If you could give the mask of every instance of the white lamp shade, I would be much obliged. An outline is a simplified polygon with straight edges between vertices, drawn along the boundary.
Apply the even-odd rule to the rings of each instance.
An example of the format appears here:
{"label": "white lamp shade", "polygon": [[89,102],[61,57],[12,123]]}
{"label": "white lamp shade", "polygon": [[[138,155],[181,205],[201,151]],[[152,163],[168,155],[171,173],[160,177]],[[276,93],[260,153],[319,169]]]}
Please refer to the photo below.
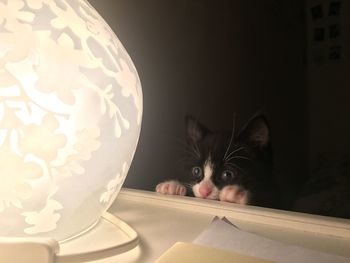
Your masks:
{"label": "white lamp shade", "polygon": [[51,237],[61,241],[85,231],[94,225],[115,199],[124,181],[133,158],[139,137],[142,114],[142,94],[140,82],[135,68],[129,56],[120,42],[99,14],[85,0],[0,0],[0,236],[24,237],[31,236]]}

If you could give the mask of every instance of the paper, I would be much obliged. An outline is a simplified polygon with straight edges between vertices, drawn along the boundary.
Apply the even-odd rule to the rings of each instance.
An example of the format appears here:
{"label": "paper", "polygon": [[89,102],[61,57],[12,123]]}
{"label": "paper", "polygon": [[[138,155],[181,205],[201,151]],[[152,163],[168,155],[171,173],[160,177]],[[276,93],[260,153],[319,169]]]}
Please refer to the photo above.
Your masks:
{"label": "paper", "polygon": [[203,263],[212,263],[216,262],[223,263],[235,263],[233,262],[242,263],[269,263],[273,262],[259,259],[254,257],[242,255],[234,252],[230,252],[225,250],[198,245],[195,244],[178,242],[161,256],[155,263],[194,263],[198,262]]}
{"label": "paper", "polygon": [[275,262],[286,263],[314,262],[321,263],[350,263],[350,258],[332,255],[296,246],[290,245],[240,230],[226,219],[215,218],[211,224],[195,239],[193,243],[197,244],[225,250],[257,258],[268,260]]}

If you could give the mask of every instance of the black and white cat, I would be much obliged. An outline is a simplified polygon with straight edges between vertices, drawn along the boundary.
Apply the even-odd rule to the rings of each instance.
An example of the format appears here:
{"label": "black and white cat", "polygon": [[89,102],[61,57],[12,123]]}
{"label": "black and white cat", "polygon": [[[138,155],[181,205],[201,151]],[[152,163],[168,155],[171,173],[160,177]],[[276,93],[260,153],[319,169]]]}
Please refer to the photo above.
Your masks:
{"label": "black and white cat", "polygon": [[[225,201],[234,203],[258,205],[272,207],[275,202],[275,194],[276,190],[273,183],[272,172],[272,152],[270,142],[270,129],[264,116],[260,114],[253,117],[248,122],[240,131],[236,133],[234,127],[232,131],[226,132],[212,132],[206,127],[191,116],[186,117],[188,165],[187,170],[191,183],[185,184],[174,180],[162,182],[156,186],[156,192],[164,194],[179,195],[184,195],[192,191],[194,196],[200,198]],[[184,185],[190,185],[189,189]]]}

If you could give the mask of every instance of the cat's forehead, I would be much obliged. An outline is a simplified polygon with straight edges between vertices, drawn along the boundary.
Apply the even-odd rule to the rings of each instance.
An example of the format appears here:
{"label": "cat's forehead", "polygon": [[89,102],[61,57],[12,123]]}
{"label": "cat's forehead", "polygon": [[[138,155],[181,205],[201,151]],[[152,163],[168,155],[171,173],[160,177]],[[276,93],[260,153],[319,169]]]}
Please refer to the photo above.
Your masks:
{"label": "cat's forehead", "polygon": [[201,144],[203,148],[206,148],[211,151],[220,151],[225,148],[226,148],[230,145],[234,145],[238,142],[237,141],[229,132],[219,132],[215,133],[212,133],[208,135],[202,140]]}
{"label": "cat's forehead", "polygon": [[218,143],[225,143],[225,141],[229,140],[231,136],[231,133],[229,132],[212,132],[206,135],[203,141],[203,142],[208,141]]}
{"label": "cat's forehead", "polygon": [[239,155],[246,154],[246,145],[237,138],[231,134],[233,132],[219,132],[215,133],[212,133],[206,136],[199,144],[200,154],[200,158],[202,163],[206,162],[209,158],[213,163],[218,164],[223,162],[225,158],[229,155],[231,157],[238,154]]}
{"label": "cat's forehead", "polygon": [[[205,140],[202,140],[199,146],[200,146],[202,161],[206,161],[210,159],[211,161],[215,161],[217,159],[222,157],[229,146],[229,138],[227,135],[223,134],[213,134],[206,136]],[[231,145],[235,144],[234,140],[232,140]]]}

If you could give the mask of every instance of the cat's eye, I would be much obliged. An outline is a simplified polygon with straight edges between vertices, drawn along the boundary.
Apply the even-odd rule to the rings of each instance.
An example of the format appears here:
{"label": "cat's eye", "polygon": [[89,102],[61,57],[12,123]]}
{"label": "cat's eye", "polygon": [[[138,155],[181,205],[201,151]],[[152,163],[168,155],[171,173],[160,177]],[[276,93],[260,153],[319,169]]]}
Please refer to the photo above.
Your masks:
{"label": "cat's eye", "polygon": [[221,179],[225,181],[228,181],[233,179],[234,177],[234,173],[230,170],[227,170],[223,171],[223,172],[221,176]]}
{"label": "cat's eye", "polygon": [[196,177],[198,178],[202,176],[202,169],[200,167],[196,166],[197,167],[193,167],[192,170],[192,174]]}

